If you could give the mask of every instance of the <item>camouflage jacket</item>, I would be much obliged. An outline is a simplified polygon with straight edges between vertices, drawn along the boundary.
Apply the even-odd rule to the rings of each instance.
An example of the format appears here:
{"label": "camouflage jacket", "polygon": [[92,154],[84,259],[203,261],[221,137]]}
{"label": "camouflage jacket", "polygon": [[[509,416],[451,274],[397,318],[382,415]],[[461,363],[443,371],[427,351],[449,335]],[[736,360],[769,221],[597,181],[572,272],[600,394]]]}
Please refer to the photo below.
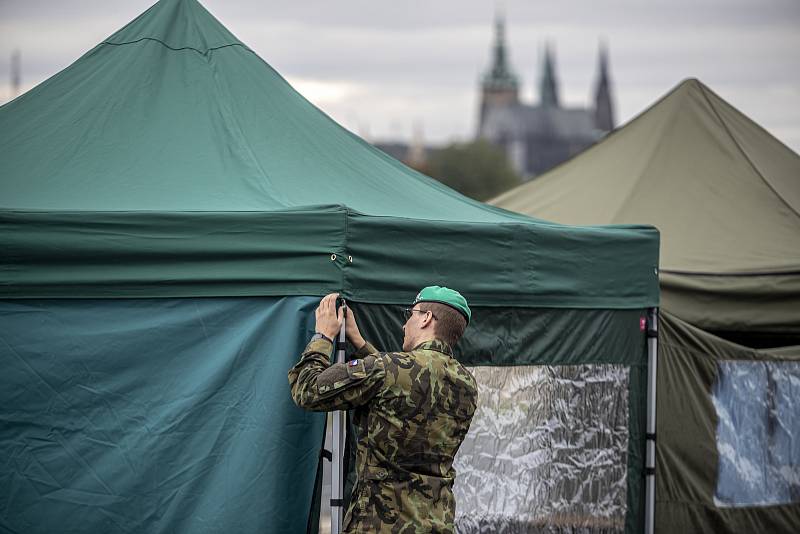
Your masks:
{"label": "camouflage jacket", "polygon": [[309,343],[300,360],[288,373],[292,397],[298,405],[309,410],[324,411],[353,409],[352,419],[357,431],[356,473],[357,479],[343,525],[344,532],[454,533],[455,502],[452,491],[455,475],[452,460],[468,430],[477,403],[477,386],[473,375],[453,357],[451,348],[444,341],[434,340],[422,343],[410,352],[380,353],[369,343],[356,352],[350,362],[330,365],[331,343],[325,340],[314,340]]}

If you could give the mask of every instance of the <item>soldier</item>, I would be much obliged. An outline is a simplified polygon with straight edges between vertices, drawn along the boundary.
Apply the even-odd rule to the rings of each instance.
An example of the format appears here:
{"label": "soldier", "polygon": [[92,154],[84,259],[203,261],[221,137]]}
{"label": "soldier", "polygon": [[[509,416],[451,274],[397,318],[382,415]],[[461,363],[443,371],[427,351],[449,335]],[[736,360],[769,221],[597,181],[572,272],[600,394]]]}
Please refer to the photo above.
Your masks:
{"label": "soldier", "polygon": [[[347,308],[336,309],[336,293],[325,296],[316,311],[316,331],[297,364],[288,372],[293,401],[303,408],[316,411],[353,410],[353,422],[357,430],[356,481],[343,525],[344,532],[355,533],[395,532],[408,533],[454,533],[455,503],[452,489],[456,473],[452,465],[454,457],[467,432],[476,407],[477,387],[473,375],[453,357],[453,350],[471,318],[471,312],[464,297],[456,291],[443,287],[431,286],[423,289],[405,313],[403,352],[381,353],[363,339],[351,310]],[[347,309],[346,334],[351,344],[358,348],[352,361],[330,365],[329,360],[343,318],[343,309]]]}

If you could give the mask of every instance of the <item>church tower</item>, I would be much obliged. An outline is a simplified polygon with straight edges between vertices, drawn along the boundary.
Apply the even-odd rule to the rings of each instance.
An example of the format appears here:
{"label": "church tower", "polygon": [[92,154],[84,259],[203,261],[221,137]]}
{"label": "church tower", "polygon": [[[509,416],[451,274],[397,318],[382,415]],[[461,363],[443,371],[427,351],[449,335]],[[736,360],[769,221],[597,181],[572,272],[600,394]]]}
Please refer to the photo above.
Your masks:
{"label": "church tower", "polygon": [[554,63],[550,46],[546,44],[545,48],[542,74],[540,80],[540,105],[545,108],[552,107],[559,108],[558,83],[555,74],[555,70]]}
{"label": "church tower", "polygon": [[595,93],[594,114],[596,128],[605,131],[610,131],[614,129],[614,111],[612,102],[610,82],[608,71],[608,67],[607,50],[605,44],[601,44],[599,54],[598,77]]}
{"label": "church tower", "polygon": [[505,39],[505,28],[504,21],[498,14],[495,24],[495,43],[493,49],[493,60],[490,69],[483,75],[481,85],[482,90],[479,123],[479,131],[481,131],[488,107],[499,107],[518,104],[518,81],[516,76],[511,70],[508,60]]}

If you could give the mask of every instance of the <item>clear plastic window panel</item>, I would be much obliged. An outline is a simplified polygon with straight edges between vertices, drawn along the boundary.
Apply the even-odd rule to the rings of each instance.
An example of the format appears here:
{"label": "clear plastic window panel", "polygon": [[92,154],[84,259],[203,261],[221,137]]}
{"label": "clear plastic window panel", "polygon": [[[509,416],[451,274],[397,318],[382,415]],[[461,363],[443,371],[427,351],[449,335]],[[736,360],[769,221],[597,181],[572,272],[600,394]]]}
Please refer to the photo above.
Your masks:
{"label": "clear plastic window panel", "polygon": [[712,397],[718,419],[716,440],[719,457],[717,482],[714,499],[718,507],[738,507],[776,505],[800,502],[800,410],[796,407],[800,394],[800,362],[721,361],[718,367],[718,377],[712,389]]}
{"label": "clear plastic window panel", "polygon": [[457,473],[454,491],[457,505],[456,526],[460,534],[487,532],[507,534],[520,533],[615,533],[624,531],[627,491],[628,411],[629,367],[619,365],[561,366],[471,367],[479,386],[478,406],[469,431],[455,459]]}

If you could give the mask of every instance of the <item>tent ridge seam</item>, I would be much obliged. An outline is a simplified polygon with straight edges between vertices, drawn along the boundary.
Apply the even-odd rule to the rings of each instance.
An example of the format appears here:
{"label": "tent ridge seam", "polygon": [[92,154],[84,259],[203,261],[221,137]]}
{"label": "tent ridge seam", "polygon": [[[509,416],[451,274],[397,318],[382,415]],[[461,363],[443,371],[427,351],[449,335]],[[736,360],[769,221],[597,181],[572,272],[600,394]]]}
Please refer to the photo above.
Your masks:
{"label": "tent ridge seam", "polygon": [[781,202],[788,207],[790,211],[800,218],[800,213],[790,204],[783,197],[769,182],[757,167],[729,128],[726,122],[724,121],[706,92],[706,87],[700,86],[702,96],[708,104],[711,109],[736,147],[756,174]]}
{"label": "tent ridge seam", "polygon": [[752,272],[728,273],[720,273],[696,271],[671,270],[660,268],[660,273],[683,276],[697,276],[720,277],[748,277],[771,276],[779,275],[792,276],[800,274],[800,270],[778,271]]}
{"label": "tent ridge seam", "polygon": [[189,46],[177,48],[169,45],[162,40],[152,37],[144,37],[131,41],[119,42],[103,41],[100,45],[124,46],[123,45],[135,44],[147,40],[156,42],[171,50],[175,51],[192,50],[204,56],[207,56],[209,52],[228,47],[239,46],[247,50],[253,52],[247,46],[241,43],[231,43],[214,47],[207,48],[205,51]]}

